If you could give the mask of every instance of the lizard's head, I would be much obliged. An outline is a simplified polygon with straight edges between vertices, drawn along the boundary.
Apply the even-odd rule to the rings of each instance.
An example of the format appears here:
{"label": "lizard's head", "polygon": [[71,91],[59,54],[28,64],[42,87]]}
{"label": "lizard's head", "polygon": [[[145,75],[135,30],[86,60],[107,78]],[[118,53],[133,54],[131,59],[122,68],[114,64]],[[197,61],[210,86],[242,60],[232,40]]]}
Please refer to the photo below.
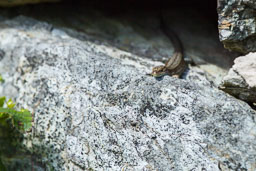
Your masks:
{"label": "lizard's head", "polygon": [[158,67],[154,67],[152,70],[151,76],[152,75],[154,77],[161,77],[165,75],[166,75],[166,67],[164,66],[156,66]]}

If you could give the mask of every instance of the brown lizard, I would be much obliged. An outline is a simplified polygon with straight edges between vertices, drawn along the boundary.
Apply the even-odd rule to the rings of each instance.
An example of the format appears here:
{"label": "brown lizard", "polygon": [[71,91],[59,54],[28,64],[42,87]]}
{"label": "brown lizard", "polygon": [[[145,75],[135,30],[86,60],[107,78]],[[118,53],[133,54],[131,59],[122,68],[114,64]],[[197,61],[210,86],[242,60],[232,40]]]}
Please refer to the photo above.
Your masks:
{"label": "brown lizard", "polygon": [[163,32],[165,33],[172,43],[174,47],[174,52],[172,56],[165,64],[165,65],[154,67],[152,71],[151,75],[155,77],[160,77],[166,75],[168,75],[176,77],[180,77],[185,70],[187,69],[187,65],[183,57],[183,51],[181,43],[179,39],[175,33],[169,28],[167,26],[164,21],[163,16],[161,13],[161,17],[160,26]]}

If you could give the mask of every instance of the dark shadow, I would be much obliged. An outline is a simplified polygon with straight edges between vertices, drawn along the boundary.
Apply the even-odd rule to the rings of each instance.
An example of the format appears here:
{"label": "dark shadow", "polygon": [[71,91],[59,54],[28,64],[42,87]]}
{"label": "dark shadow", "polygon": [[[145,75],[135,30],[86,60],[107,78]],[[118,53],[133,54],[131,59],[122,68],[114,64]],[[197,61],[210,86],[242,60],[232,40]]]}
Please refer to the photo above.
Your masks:
{"label": "dark shadow", "polygon": [[76,29],[78,33],[66,30],[69,35],[81,40],[88,40],[100,44],[108,44],[143,57],[152,59],[158,61],[165,61],[173,54],[172,46],[159,27],[159,21],[158,14],[160,10],[165,10],[167,21],[180,38],[183,44],[185,53],[185,57],[193,59],[196,64],[210,63],[221,67],[227,69],[231,67],[234,59],[239,54],[232,53],[225,49],[218,38],[217,15],[217,1],[193,0],[194,1],[179,0],[166,1],[150,0],[126,0],[122,1],[116,0],[103,1],[99,0],[91,0],[87,1],[79,0],[65,0],[58,3],[49,3],[16,7],[8,9],[1,9],[0,14],[10,18],[20,15],[27,16],[51,23],[56,27],[62,27]]}

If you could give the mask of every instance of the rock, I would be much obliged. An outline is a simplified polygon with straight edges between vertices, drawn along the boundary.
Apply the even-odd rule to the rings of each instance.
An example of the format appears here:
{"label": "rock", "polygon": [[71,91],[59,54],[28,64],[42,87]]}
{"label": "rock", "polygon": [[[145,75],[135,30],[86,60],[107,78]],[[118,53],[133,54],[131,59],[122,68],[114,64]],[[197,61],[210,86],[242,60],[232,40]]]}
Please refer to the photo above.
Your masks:
{"label": "rock", "polygon": [[256,31],[256,12],[255,14],[256,6],[256,1],[252,0],[218,0],[219,31],[220,39],[223,43],[226,48],[235,51],[243,53],[247,53],[251,52],[256,51],[256,47],[255,43],[256,37],[255,35]]}
{"label": "rock", "polygon": [[71,37],[63,31],[45,23],[24,17],[18,17],[0,23],[0,49],[4,52],[0,65],[0,71],[6,81],[0,89],[0,94],[8,95],[7,84],[16,89],[15,93],[10,92],[18,105],[30,109],[34,114],[34,124],[32,132],[27,134],[23,144],[39,158],[32,165],[39,167],[36,163],[43,163],[47,170],[157,170],[161,171],[178,170],[199,170],[216,171],[226,167],[232,170],[255,170],[256,154],[256,133],[255,112],[244,102],[238,100],[217,89],[207,78],[201,70],[192,68],[183,79],[178,79],[167,76],[159,80],[146,75],[158,63],[112,47],[93,43],[89,41],[81,41]]}
{"label": "rock", "polygon": [[240,99],[248,102],[255,103],[256,101],[256,53],[251,53],[247,55],[239,57],[240,58],[235,59],[233,67],[230,70],[227,76],[224,77],[222,82],[220,86],[224,91]]}
{"label": "rock", "polygon": [[0,6],[3,7],[7,7],[20,5],[29,4],[33,4],[47,2],[57,2],[61,0],[0,0]]}

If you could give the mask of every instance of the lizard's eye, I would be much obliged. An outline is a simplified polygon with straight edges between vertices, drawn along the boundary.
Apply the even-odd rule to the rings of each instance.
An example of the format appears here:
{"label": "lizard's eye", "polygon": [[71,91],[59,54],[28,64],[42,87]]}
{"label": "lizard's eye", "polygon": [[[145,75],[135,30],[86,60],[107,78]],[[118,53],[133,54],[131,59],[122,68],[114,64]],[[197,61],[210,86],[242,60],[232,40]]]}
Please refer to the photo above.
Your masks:
{"label": "lizard's eye", "polygon": [[156,66],[158,67],[154,67],[152,71],[151,75],[155,77],[160,77],[166,74],[166,70],[165,66]]}

